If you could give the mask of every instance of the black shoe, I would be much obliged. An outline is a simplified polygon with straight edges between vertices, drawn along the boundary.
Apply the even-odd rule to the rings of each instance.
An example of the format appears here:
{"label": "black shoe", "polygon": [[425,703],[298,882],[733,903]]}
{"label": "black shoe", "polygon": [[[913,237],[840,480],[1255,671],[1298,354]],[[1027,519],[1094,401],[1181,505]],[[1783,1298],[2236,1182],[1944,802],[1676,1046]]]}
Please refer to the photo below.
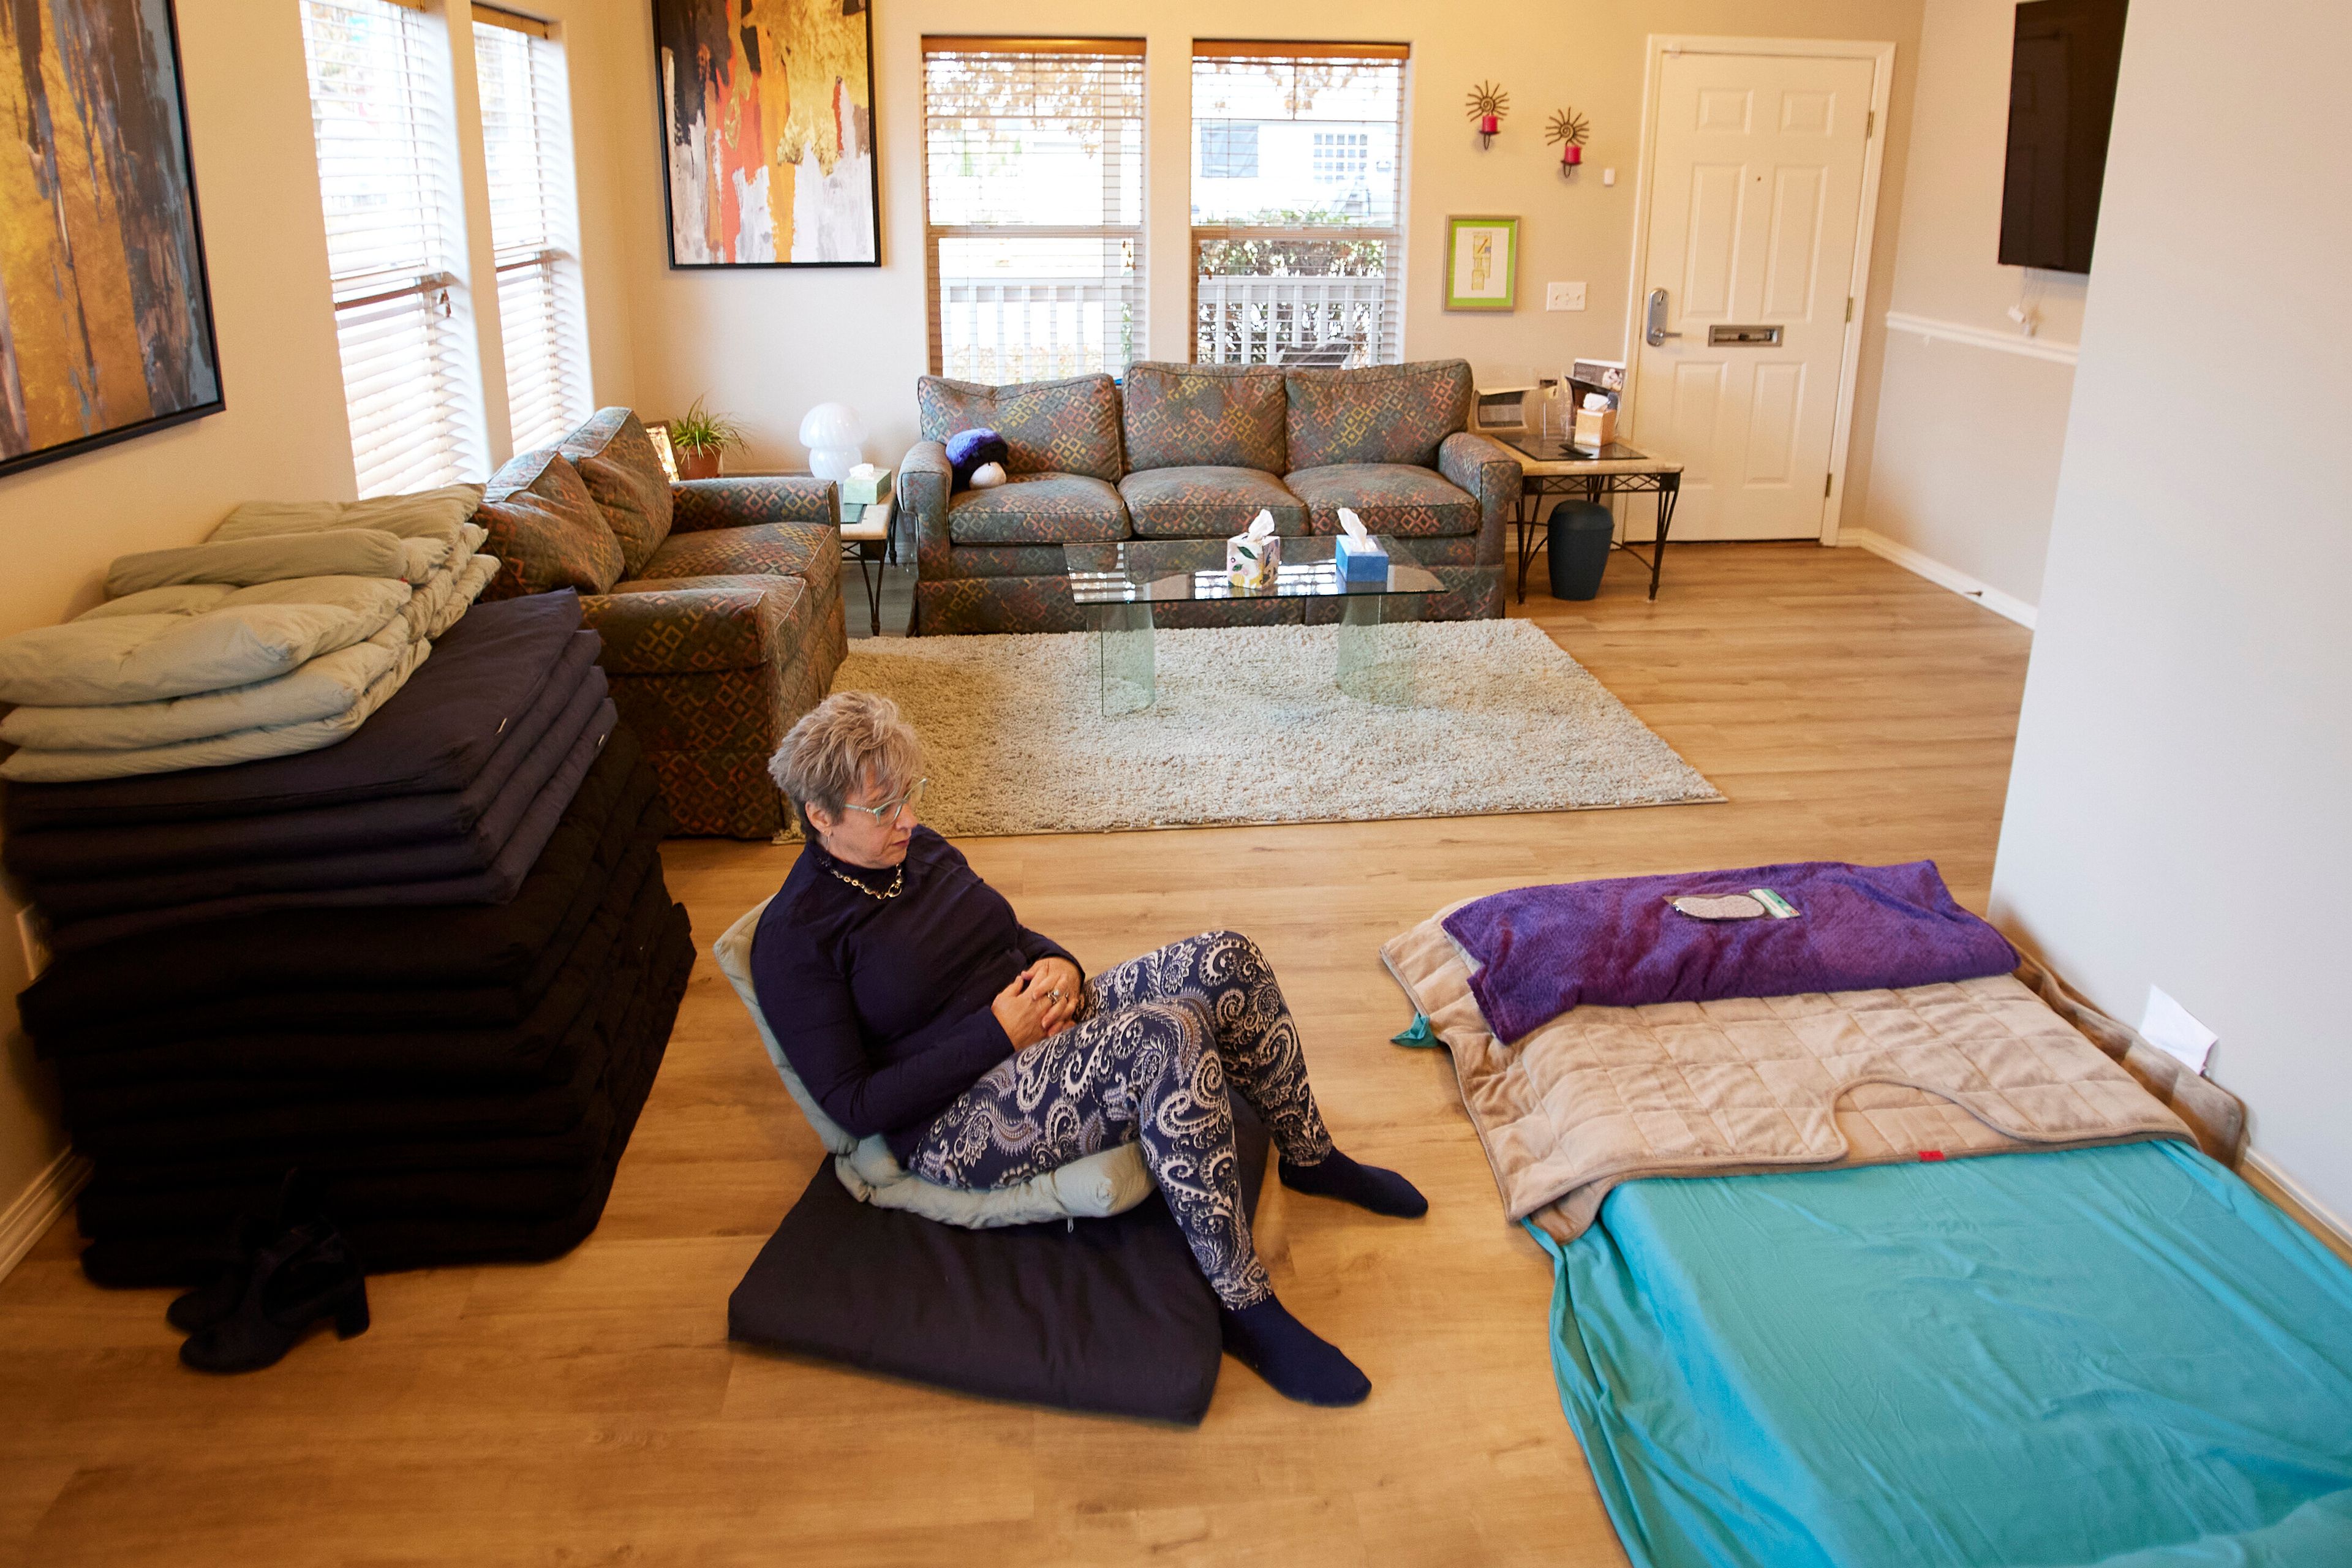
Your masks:
{"label": "black shoe", "polygon": [[268,1210],[242,1212],[232,1224],[215,1259],[218,1271],[209,1282],[175,1299],[167,1309],[167,1321],[184,1334],[194,1333],[226,1320],[238,1308],[259,1253],[298,1222],[322,1219],[313,1190],[296,1171],[288,1172]]}
{"label": "black shoe", "polygon": [[277,1363],[320,1321],[332,1319],[339,1338],[349,1339],[365,1331],[370,1322],[363,1272],[341,1234],[322,1220],[297,1226],[257,1253],[242,1294],[228,1317],[190,1336],[181,1348],[181,1360],[191,1368],[216,1373],[260,1370]]}

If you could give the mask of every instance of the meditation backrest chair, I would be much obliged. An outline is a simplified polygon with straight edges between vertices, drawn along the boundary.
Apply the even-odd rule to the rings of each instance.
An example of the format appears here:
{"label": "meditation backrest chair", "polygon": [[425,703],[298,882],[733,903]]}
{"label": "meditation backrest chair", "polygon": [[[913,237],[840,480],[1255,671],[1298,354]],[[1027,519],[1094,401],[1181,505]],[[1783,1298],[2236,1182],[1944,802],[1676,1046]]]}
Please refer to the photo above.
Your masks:
{"label": "meditation backrest chair", "polygon": [[740,918],[714,942],[714,956],[752,1017],[766,1052],[793,1100],[834,1158],[835,1174],[854,1196],[875,1206],[905,1210],[937,1221],[970,1228],[988,1228],[1079,1217],[1106,1217],[1134,1207],[1150,1195],[1154,1187],[1139,1143],[1126,1142],[1012,1186],[978,1191],[945,1187],[906,1172],[879,1134],[859,1140],[828,1117],[794,1070],[761,1009],[751,973],[750,956],[765,900]]}

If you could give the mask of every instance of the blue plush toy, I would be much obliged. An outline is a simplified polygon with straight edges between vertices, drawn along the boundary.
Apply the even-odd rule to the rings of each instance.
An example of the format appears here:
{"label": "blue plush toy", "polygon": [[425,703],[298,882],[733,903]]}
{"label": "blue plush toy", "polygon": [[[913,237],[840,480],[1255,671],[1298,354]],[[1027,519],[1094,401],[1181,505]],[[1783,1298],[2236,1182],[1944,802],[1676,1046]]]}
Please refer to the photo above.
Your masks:
{"label": "blue plush toy", "polygon": [[953,476],[951,492],[971,488],[974,473],[984,465],[994,464],[1001,468],[1010,460],[1009,446],[998,433],[992,429],[982,428],[961,431],[949,437],[945,444]]}

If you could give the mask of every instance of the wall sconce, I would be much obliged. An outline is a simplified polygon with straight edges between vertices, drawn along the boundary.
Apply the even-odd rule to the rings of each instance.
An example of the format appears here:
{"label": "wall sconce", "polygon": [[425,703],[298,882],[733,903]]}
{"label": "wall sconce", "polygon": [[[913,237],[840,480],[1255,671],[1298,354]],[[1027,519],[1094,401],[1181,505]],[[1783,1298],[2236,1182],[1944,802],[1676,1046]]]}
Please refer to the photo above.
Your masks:
{"label": "wall sconce", "polygon": [[1570,109],[1556,112],[1548,125],[1547,144],[1559,144],[1562,148],[1560,162],[1563,177],[1570,176],[1581,162],[1581,149],[1589,135],[1589,121]]}
{"label": "wall sconce", "polygon": [[1498,132],[1501,121],[1507,111],[1507,94],[1490,82],[1482,82],[1468,95],[1467,105],[1469,118],[1475,123],[1483,150],[1489,145],[1493,137]]}

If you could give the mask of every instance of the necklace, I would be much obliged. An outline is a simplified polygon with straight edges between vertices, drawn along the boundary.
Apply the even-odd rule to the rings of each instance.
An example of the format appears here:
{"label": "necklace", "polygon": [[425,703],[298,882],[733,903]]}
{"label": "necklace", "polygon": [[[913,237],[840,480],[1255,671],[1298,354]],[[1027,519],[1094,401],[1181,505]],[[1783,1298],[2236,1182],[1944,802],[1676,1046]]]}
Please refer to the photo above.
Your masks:
{"label": "necklace", "polygon": [[842,881],[877,900],[885,900],[897,897],[903,890],[904,874],[904,864],[902,860],[891,884],[887,889],[878,891],[834,867],[828,866],[826,869]]}

